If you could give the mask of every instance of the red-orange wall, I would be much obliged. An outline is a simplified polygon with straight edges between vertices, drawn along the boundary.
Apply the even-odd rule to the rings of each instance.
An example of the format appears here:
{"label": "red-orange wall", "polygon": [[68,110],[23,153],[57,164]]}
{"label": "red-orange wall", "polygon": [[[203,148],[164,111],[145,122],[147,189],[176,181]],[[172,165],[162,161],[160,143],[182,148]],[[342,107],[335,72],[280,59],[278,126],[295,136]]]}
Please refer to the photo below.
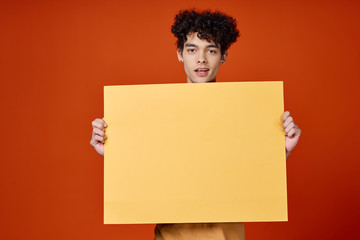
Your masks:
{"label": "red-orange wall", "polygon": [[1,0],[0,5],[0,59],[1,99],[0,224],[0,239],[152,239],[154,225],[103,225],[103,159],[89,146],[92,119],[103,116],[103,86],[113,84],[147,84],[185,82],[186,77],[175,53],[175,40],[170,31],[173,18],[179,9],[191,7],[218,9],[236,17],[242,37],[230,48],[228,61],[220,70],[218,81],[268,80],[283,80],[285,85],[285,105],[303,132],[300,141],[287,163],[289,221],[280,223],[245,223],[247,240],[274,239],[354,239],[360,235],[356,230],[359,214],[359,133],[360,47],[360,4],[357,0],[331,1],[266,1],[262,0],[208,1],[126,1],[105,0],[91,1],[12,1]]}

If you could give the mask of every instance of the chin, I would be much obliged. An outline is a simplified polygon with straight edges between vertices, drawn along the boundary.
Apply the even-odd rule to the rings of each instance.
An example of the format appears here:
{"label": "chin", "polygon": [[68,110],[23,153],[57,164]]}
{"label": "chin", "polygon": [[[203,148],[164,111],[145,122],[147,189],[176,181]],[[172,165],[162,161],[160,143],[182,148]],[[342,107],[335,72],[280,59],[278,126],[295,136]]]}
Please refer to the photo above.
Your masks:
{"label": "chin", "polygon": [[188,77],[188,82],[191,83],[203,83],[216,82],[216,79],[204,78],[195,78],[189,79]]}

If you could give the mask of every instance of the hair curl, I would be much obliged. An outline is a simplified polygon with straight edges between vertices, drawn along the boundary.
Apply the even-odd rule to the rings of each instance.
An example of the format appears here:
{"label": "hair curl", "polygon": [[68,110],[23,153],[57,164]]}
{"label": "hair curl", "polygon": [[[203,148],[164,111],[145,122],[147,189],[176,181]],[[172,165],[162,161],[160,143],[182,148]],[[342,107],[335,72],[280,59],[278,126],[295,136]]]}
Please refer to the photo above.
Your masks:
{"label": "hair curl", "polygon": [[212,12],[208,10],[204,11],[188,10],[180,10],[178,14],[175,16],[174,23],[171,28],[172,32],[177,39],[177,47],[183,52],[184,44],[187,40],[187,35],[193,33],[197,33],[198,38],[205,39],[210,42],[212,39],[216,45],[220,45],[221,55],[223,55],[230,45],[236,41],[240,34],[237,28],[237,24],[235,19],[223,13],[218,11]]}

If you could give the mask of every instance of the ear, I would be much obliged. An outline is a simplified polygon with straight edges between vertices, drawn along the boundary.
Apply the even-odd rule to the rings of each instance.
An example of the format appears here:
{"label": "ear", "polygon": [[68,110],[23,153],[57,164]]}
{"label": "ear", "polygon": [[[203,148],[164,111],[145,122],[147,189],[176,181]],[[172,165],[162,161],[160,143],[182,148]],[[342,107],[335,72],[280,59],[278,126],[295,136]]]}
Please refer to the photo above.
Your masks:
{"label": "ear", "polygon": [[221,57],[221,62],[223,65],[226,61],[228,56],[228,52],[227,49]]}
{"label": "ear", "polygon": [[177,50],[177,55],[179,62],[183,62],[182,50],[179,48]]}

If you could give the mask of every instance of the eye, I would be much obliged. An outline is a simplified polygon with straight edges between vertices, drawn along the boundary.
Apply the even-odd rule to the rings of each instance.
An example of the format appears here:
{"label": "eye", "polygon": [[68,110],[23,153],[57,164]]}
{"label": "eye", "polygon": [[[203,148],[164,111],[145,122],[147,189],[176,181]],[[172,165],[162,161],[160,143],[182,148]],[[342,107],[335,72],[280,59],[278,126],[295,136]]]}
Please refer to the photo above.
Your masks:
{"label": "eye", "polygon": [[209,53],[215,54],[217,52],[214,50],[209,50]]}
{"label": "eye", "polygon": [[195,51],[195,49],[188,49],[187,51],[191,53],[194,53]]}

